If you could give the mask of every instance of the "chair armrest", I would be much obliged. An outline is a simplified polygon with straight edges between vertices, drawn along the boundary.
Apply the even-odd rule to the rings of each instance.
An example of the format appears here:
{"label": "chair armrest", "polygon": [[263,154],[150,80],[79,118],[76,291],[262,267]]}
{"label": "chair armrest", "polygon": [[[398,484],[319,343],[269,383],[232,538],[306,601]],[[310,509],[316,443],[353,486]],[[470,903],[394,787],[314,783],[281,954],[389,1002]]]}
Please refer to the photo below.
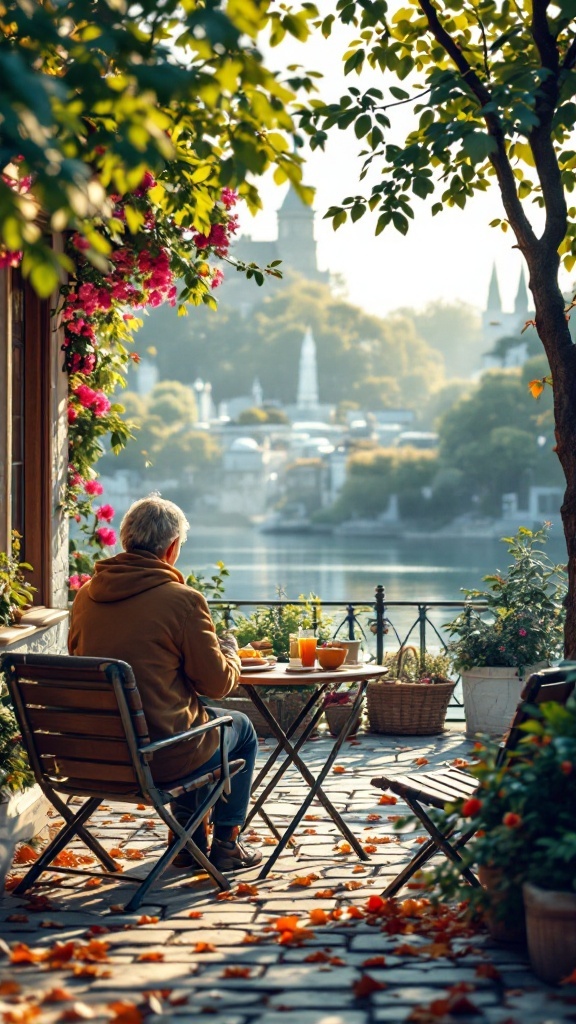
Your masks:
{"label": "chair armrest", "polygon": [[231,725],[233,720],[230,716],[221,716],[202,725],[190,729],[165,739],[155,741],[139,748],[139,752],[148,758],[158,751],[169,747],[178,742],[185,741],[195,738],[203,734],[212,729]]}

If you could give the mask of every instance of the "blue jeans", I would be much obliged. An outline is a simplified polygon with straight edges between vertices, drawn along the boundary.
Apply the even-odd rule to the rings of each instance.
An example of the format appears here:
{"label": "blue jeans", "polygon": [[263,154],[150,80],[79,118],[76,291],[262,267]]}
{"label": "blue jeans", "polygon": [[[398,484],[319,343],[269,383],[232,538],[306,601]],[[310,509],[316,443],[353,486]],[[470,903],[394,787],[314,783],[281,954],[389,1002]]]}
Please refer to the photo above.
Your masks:
{"label": "blue jeans", "polygon": [[[258,747],[257,735],[252,724],[246,715],[236,711],[228,711],[220,707],[212,708],[206,704],[207,710],[212,718],[228,715],[233,719],[232,725],[224,728],[227,739],[229,761],[242,758],[245,762],[245,767],[231,779],[231,793],[227,796],[223,794],[216,803],[212,812],[212,819],[215,825],[226,827],[243,826],[247,814],[254,768]],[[172,809],[176,819],[184,825],[200,805],[207,795],[207,786],[189,793],[184,794],[172,803]],[[202,765],[202,769],[207,771],[221,766],[219,747],[209,760]]]}

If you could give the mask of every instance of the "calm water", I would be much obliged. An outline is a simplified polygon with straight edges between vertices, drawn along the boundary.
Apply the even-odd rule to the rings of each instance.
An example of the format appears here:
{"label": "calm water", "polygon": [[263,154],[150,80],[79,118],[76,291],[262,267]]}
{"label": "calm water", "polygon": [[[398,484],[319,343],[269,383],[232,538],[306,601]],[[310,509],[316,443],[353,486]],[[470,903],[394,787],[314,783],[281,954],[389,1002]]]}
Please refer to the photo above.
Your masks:
{"label": "calm water", "polygon": [[[506,547],[501,541],[465,539],[404,540],[366,537],[335,537],[328,535],[261,534],[255,529],[205,528],[193,527],[178,564],[183,572],[200,571],[208,577],[217,559],[224,561],[230,572],[225,597],[237,600],[274,600],[277,596],[277,588],[281,587],[289,599],[313,592],[325,600],[337,601],[372,602],[376,585],[384,585],[388,601],[431,601],[458,600],[461,596],[460,589],[480,586],[482,575],[507,567],[509,559]],[[563,538],[549,540],[548,548],[549,556],[558,562],[566,558]]]}

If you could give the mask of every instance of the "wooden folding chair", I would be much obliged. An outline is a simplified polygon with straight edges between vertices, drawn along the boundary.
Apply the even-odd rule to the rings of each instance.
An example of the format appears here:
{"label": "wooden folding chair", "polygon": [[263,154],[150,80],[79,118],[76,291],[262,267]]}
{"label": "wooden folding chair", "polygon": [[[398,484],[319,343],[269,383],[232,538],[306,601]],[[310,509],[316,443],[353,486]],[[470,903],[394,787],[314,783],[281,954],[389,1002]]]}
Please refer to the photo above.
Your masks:
{"label": "wooden folding chair", "polygon": [[[231,716],[223,716],[168,738],[151,742],[141,701],[131,666],[119,660],[48,655],[6,654],[0,660],[23,740],[36,780],[65,823],[13,892],[17,896],[27,891],[45,870],[109,877],[138,885],[137,891],[124,908],[127,913],[137,909],[152,885],[163,875],[179,852],[185,847],[221,890],[230,889],[227,879],[216,869],[190,837],[220,796],[230,793],[230,779],[246,765],[243,760],[228,761],[226,729],[232,724]],[[85,825],[103,801],[150,804],[174,834],[174,840],[143,879],[122,874],[111,856]],[[220,767],[208,773],[201,770],[167,785],[155,782],[149,765],[156,753],[178,743],[191,741],[213,729],[220,730]],[[103,865],[102,872],[53,865],[53,861],[75,835],[82,840]],[[207,786],[209,791],[184,827],[170,811],[170,802],[182,794]],[[87,798],[77,811],[58,794]]]}
{"label": "wooden folding chair", "polygon": [[[383,892],[384,897],[394,896],[407,882],[436,852],[441,851],[459,867],[464,877],[475,887],[479,884],[474,874],[464,863],[458,851],[470,840],[476,829],[476,825],[458,834],[453,826],[442,832],[426,812],[425,807],[443,809],[448,804],[475,796],[478,786],[477,780],[465,771],[451,766],[445,769],[372,779],[372,785],[383,790],[390,790],[401,798],[420,821],[430,836],[407,865],[399,873]],[[499,750],[498,763],[503,763],[515,749],[522,735],[520,726],[531,717],[531,709],[534,705],[548,701],[566,702],[575,687],[576,674],[574,670],[552,668],[533,674],[526,682],[509,731]]]}

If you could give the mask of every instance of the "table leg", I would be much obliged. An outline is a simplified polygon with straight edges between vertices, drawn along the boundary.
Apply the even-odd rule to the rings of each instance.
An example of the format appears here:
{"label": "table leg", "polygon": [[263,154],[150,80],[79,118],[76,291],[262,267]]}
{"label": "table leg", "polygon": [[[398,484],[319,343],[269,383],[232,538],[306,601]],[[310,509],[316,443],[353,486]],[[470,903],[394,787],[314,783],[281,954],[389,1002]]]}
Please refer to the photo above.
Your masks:
{"label": "table leg", "polygon": [[[269,757],[265,764],[258,774],[252,785],[252,794],[257,791],[262,782],[278,759],[282,748],[281,742],[276,747]],[[311,696],[299,713],[297,717],[291,724],[284,737],[290,739],[304,720],[309,711],[318,700],[318,691],[316,690]],[[303,731],[303,736],[300,737],[296,744],[296,749],[300,749],[303,743],[313,729]],[[271,722],[271,713],[266,705],[267,715],[264,711],[264,716],[269,723]],[[322,688],[321,692],[323,695],[329,684],[325,684]],[[312,724],[312,729],[320,716],[319,714],[314,720]],[[255,689],[251,688],[250,697]]]}
{"label": "table leg", "polygon": [[358,694],[351,708],[351,712],[346,725],[338,737],[318,777],[315,781],[297,754],[293,761],[311,787],[310,791],[299,810],[286,830],[282,838],[258,876],[259,879],[265,878],[274,865],[276,861],[288,844],[314,799],[318,797],[328,811],[334,822],[358,855],[363,860],[369,860],[369,857],[324,793],[321,787],[336,758],[343,743],[351,732],[356,714],[362,704],[366,687],[368,681],[362,681],[359,686]]}
{"label": "table leg", "polygon": [[[278,743],[273,753],[265,766],[267,775],[279,757],[283,750],[287,755],[285,759],[262,793],[257,798],[247,817],[245,827],[251,822],[257,813],[262,814],[262,808],[265,801],[274,789],[293,761],[288,751],[286,744],[290,739],[299,723],[300,715],[285,735],[280,726],[276,723],[283,737]],[[319,707],[293,747],[293,751],[296,755],[315,727],[323,712],[323,708]],[[319,692],[315,693],[307,703],[301,716],[307,714],[310,708],[319,701],[327,688],[327,683]],[[253,794],[264,779],[265,773],[261,770],[252,788]],[[259,694],[257,700],[261,700]]]}

